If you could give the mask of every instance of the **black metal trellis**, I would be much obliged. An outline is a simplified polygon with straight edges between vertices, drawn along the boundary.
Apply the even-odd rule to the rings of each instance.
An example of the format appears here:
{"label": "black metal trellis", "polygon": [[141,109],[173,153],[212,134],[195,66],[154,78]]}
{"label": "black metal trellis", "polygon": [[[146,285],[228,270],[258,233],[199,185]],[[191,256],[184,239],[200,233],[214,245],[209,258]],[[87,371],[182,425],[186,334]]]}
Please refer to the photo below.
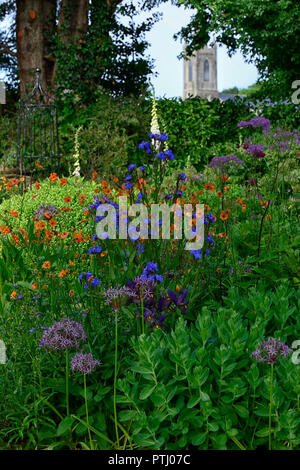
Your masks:
{"label": "black metal trellis", "polygon": [[24,179],[24,187],[29,182],[31,188],[33,180],[49,175],[54,172],[59,174],[60,168],[60,157],[57,109],[54,103],[54,99],[47,94],[43,89],[40,82],[41,69],[37,68],[34,88],[29,95],[19,102],[18,127],[17,158],[17,176]]}

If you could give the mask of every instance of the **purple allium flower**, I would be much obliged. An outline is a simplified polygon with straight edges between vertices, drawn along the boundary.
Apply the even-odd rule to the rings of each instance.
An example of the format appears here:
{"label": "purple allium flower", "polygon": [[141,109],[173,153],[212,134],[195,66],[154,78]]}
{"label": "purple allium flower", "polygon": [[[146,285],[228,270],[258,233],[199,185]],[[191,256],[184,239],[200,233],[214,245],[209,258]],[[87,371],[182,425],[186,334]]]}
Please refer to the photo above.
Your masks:
{"label": "purple allium flower", "polygon": [[264,150],[264,145],[262,144],[251,144],[249,145],[248,145],[246,150],[245,153],[250,153],[256,158],[263,158],[265,155]]}
{"label": "purple allium flower", "polygon": [[79,323],[69,318],[64,318],[60,321],[56,322],[52,325],[44,332],[40,345],[44,347],[48,350],[63,350],[67,349],[78,348],[81,341],[86,341],[87,337],[82,325]]}
{"label": "purple allium flower", "polygon": [[120,287],[122,286],[118,286],[116,287],[111,287],[104,292],[103,294],[106,300],[106,304],[111,306],[115,311],[119,310],[125,302],[128,297],[133,299],[136,295],[134,291],[128,287],[126,286]]}
{"label": "purple allium flower", "polygon": [[242,160],[235,156],[223,156],[219,157],[214,157],[211,161],[207,166],[207,167],[216,169],[220,169],[223,173],[225,169],[225,167],[232,166],[242,166],[243,164]]}
{"label": "purple allium flower", "polygon": [[34,216],[39,219],[43,218],[44,216],[47,220],[47,217],[45,217],[45,212],[47,212],[53,216],[59,211],[59,209],[53,205],[48,204],[46,205],[40,205],[36,211],[34,212]]}
{"label": "purple allium flower", "polygon": [[261,128],[266,130],[270,130],[270,121],[267,119],[263,117],[260,117],[256,118],[251,118],[249,122],[245,121],[242,121],[236,125],[239,127],[246,127],[251,126],[255,128]]}
{"label": "purple allium flower", "polygon": [[80,372],[84,374],[90,374],[97,366],[101,364],[101,362],[97,360],[93,359],[91,352],[86,354],[82,353],[76,353],[70,362],[70,365],[72,372]]}
{"label": "purple allium flower", "polygon": [[277,339],[273,338],[269,338],[268,340],[258,344],[257,350],[251,353],[253,358],[260,362],[267,362],[270,364],[274,363],[282,357],[288,357],[291,350],[284,342],[280,342],[280,338]]}
{"label": "purple allium flower", "polygon": [[138,303],[142,300],[144,300],[148,299],[152,296],[154,295],[154,294],[156,283],[154,279],[145,277],[146,276],[138,276],[140,277],[136,277],[133,281],[128,280],[127,285],[136,295],[137,296],[132,298],[132,299],[134,303]]}

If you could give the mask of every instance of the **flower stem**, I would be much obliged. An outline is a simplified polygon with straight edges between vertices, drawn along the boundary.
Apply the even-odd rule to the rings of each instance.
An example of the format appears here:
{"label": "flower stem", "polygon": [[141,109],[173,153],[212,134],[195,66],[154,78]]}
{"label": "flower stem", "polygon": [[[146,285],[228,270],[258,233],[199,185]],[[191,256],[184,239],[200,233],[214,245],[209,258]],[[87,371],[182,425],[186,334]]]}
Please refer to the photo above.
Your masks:
{"label": "flower stem", "polygon": [[67,348],[66,351],[66,369],[65,373],[66,377],[66,408],[67,416],[71,415],[70,414],[69,405],[69,352]]}
{"label": "flower stem", "polygon": [[271,366],[270,375],[270,396],[269,415],[269,450],[271,450],[271,425],[272,407],[272,397],[273,381],[273,377],[274,365],[272,362]]}
{"label": "flower stem", "polygon": [[141,300],[141,305],[142,321],[142,334],[146,333],[145,332],[144,317],[144,308],[143,297]]}
{"label": "flower stem", "polygon": [[85,403],[86,415],[86,419],[88,427],[88,431],[90,443],[90,447],[92,451],[93,449],[93,443],[91,438],[91,434],[89,426],[89,422],[88,407],[87,396],[86,379],[86,374],[83,374],[84,378],[84,391]]}
{"label": "flower stem", "polygon": [[118,347],[118,325],[117,310],[115,310],[115,361],[114,380],[114,409],[115,429],[117,442],[118,444],[119,438],[118,430],[117,417],[116,398],[116,391],[117,371],[117,361],[118,355],[117,357]]}

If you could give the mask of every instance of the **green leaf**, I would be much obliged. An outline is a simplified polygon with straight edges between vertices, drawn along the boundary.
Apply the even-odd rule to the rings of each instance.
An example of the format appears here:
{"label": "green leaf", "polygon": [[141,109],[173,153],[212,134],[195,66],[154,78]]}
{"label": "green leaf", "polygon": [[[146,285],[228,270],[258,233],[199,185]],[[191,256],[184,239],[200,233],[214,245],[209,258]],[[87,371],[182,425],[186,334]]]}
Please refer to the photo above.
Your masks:
{"label": "green leaf", "polygon": [[244,406],[240,405],[233,405],[233,406],[237,413],[241,418],[247,418],[249,415],[249,411]]}
{"label": "green leaf", "polygon": [[269,428],[267,427],[264,428],[256,432],[256,436],[260,437],[264,437],[268,436],[269,432]]}
{"label": "green leaf", "polygon": [[140,399],[143,400],[147,399],[152,393],[155,390],[156,386],[157,385],[147,384],[142,390],[139,396]]}
{"label": "green leaf", "polygon": [[198,396],[191,397],[188,402],[187,404],[187,408],[192,408],[200,402],[200,396],[196,395]]}
{"label": "green leaf", "polygon": [[189,437],[190,437],[192,445],[198,446],[204,443],[207,437],[207,432],[201,432],[198,431],[191,433]]}
{"label": "green leaf", "polygon": [[67,416],[59,423],[56,434],[57,436],[61,436],[62,435],[70,429],[75,420],[75,419],[69,416]]}

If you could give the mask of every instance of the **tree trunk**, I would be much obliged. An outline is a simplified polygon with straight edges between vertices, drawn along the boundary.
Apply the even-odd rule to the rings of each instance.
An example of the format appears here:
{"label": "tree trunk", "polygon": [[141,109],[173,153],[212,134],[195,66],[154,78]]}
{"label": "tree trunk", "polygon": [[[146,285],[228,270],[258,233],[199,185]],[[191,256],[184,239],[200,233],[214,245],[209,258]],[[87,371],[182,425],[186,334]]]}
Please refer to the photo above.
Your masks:
{"label": "tree trunk", "polygon": [[66,44],[71,42],[75,44],[79,41],[85,40],[88,27],[88,22],[89,0],[61,0],[59,15],[58,32],[60,39]]}
{"label": "tree trunk", "polygon": [[43,85],[45,84],[45,72],[43,55],[43,6],[44,2],[39,0],[16,0],[16,23],[17,57],[20,82],[20,93],[22,98],[30,89],[34,82],[34,70],[39,66],[42,70],[41,80]]}

